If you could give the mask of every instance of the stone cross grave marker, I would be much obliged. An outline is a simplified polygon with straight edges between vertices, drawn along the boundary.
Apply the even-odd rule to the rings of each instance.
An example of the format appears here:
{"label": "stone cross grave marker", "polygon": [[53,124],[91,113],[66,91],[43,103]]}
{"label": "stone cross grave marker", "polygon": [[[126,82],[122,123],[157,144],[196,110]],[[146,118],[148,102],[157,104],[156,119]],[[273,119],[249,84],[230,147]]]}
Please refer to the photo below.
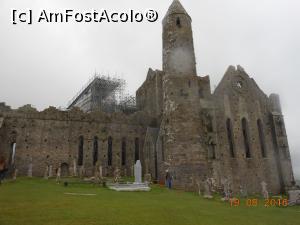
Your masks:
{"label": "stone cross grave marker", "polygon": [[134,171],[135,181],[134,183],[138,184],[142,183],[142,168],[140,160],[137,160],[135,165],[134,167]]}

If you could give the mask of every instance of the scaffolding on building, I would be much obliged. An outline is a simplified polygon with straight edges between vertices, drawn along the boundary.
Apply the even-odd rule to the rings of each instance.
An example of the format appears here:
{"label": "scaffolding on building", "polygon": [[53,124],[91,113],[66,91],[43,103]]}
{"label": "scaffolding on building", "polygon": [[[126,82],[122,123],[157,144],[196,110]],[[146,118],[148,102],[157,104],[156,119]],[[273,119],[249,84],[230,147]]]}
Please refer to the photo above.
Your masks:
{"label": "scaffolding on building", "polygon": [[76,106],[82,109],[83,111],[88,112],[92,111],[99,110],[106,112],[115,112],[122,111],[128,113],[136,111],[136,106],[135,97],[125,94],[125,90],[126,84],[125,80],[117,77],[111,77],[108,75],[106,76],[95,73],[89,80],[73,98],[69,101],[67,109],[69,109]]}

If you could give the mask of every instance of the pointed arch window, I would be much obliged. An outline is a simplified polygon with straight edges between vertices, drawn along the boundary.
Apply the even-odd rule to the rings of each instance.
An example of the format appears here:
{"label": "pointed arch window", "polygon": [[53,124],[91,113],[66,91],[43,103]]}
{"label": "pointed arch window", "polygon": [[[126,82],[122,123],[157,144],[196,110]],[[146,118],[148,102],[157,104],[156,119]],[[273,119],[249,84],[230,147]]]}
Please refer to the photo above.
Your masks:
{"label": "pointed arch window", "polygon": [[123,138],[122,140],[121,155],[122,165],[125,166],[126,164],[126,138]]}
{"label": "pointed arch window", "polygon": [[216,155],[215,148],[216,145],[215,142],[214,142],[212,137],[209,137],[209,142],[208,140],[209,146],[209,150],[208,155],[210,159],[216,159]]}
{"label": "pointed arch window", "polygon": [[235,157],[234,148],[234,142],[233,138],[232,125],[231,120],[229,117],[226,122],[227,135],[228,141],[230,152],[231,157],[233,158]]}
{"label": "pointed arch window", "polygon": [[109,137],[108,140],[108,154],[107,152],[108,158],[107,157],[108,162],[108,166],[112,166],[112,137]]}
{"label": "pointed arch window", "polygon": [[207,122],[206,127],[208,132],[213,132],[214,131],[213,124],[213,119],[211,115],[209,113],[207,116]]}
{"label": "pointed arch window", "polygon": [[139,138],[135,138],[135,162],[140,159],[139,150]]}
{"label": "pointed arch window", "polygon": [[181,21],[179,17],[177,17],[176,22],[177,27],[180,28],[181,28]]}
{"label": "pointed arch window", "polygon": [[93,165],[95,166],[98,160],[98,137],[94,137],[93,146]]}
{"label": "pointed arch window", "polygon": [[261,119],[258,119],[257,122],[258,131],[259,135],[260,144],[262,156],[263,157],[265,158],[266,157],[266,153],[265,140],[263,127]]}
{"label": "pointed arch window", "polygon": [[82,166],[83,164],[83,152],[84,140],[83,136],[80,136],[79,139],[78,155],[78,166]]}
{"label": "pointed arch window", "polygon": [[251,158],[250,144],[249,139],[250,141],[249,136],[249,134],[248,123],[245,117],[244,119],[243,117],[242,122],[242,131],[243,135],[244,143],[246,158]]}

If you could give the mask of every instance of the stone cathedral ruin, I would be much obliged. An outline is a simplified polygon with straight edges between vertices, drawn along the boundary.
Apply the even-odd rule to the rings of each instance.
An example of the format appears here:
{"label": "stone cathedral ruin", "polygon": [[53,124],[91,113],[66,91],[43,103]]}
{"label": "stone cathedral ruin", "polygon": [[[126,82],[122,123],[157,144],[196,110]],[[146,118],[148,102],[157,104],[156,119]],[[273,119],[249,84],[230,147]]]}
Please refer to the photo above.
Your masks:
{"label": "stone cathedral ruin", "polygon": [[164,181],[166,170],[170,171],[174,179],[174,186],[180,189],[193,190],[198,182],[212,177],[220,187],[224,179],[230,181],[232,191],[237,194],[242,186],[249,193],[261,192],[261,182],[266,182],[271,193],[283,193],[294,185],[294,180],[288,143],[283,116],[278,94],[267,96],[241,66],[229,66],[224,76],[215,90],[211,92],[209,76],[197,76],[191,18],[178,0],[174,0],[162,22],[163,28],[163,70],[149,69],[146,79],[142,85],[136,92],[136,98],[119,101],[115,101],[115,92],[123,82],[106,79],[98,76],[75,97],[67,110],[61,110],[51,107],[40,112],[28,105],[14,110],[4,104],[0,105],[0,154],[5,155],[11,166],[17,167],[20,175],[27,176],[29,168],[34,176],[43,176],[46,166],[54,171],[60,166],[62,176],[75,176],[79,170],[84,171],[85,176],[93,176],[97,164],[101,165],[105,176],[113,176],[114,170],[119,169],[122,176],[133,176],[133,166],[138,159],[142,162],[143,175],[150,174],[153,180]]}

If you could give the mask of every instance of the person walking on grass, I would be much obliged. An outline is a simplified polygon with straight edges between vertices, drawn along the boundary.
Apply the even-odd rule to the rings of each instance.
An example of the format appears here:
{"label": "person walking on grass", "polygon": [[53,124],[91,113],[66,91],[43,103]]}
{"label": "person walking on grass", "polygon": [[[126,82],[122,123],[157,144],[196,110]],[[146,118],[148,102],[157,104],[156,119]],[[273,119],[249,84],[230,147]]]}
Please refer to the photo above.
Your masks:
{"label": "person walking on grass", "polygon": [[172,177],[169,171],[170,170],[166,170],[166,178],[165,176],[166,181],[166,185],[170,190],[172,187]]}
{"label": "person walking on grass", "polygon": [[6,173],[8,170],[6,166],[6,160],[4,156],[0,156],[0,185],[1,185],[3,180],[5,177]]}

